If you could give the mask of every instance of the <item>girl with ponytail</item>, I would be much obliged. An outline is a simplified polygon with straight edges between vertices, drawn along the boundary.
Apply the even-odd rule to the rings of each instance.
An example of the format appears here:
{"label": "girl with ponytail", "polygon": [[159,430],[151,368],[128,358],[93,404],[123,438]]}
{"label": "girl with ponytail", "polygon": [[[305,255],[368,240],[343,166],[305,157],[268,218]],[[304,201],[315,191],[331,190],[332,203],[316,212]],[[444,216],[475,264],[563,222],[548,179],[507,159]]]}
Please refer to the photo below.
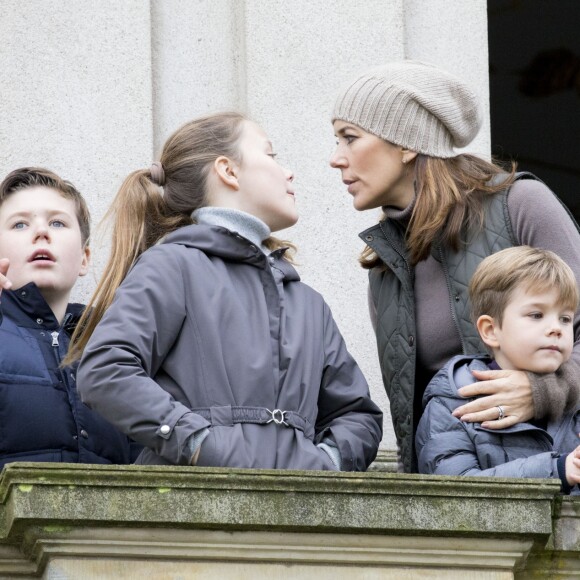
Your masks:
{"label": "girl with ponytail", "polygon": [[376,455],[382,432],[382,414],[370,399],[366,380],[348,352],[327,305],[319,294],[301,282],[288,254],[293,249],[270,234],[293,225],[298,219],[292,173],[277,163],[272,145],[261,128],[238,113],[222,113],[197,119],[181,127],[167,140],[158,163],[127,176],[109,212],[114,219],[111,257],[75,337],[70,359],[82,356],[77,379],[82,399],[145,448],[137,463],[269,468],[365,470]]}

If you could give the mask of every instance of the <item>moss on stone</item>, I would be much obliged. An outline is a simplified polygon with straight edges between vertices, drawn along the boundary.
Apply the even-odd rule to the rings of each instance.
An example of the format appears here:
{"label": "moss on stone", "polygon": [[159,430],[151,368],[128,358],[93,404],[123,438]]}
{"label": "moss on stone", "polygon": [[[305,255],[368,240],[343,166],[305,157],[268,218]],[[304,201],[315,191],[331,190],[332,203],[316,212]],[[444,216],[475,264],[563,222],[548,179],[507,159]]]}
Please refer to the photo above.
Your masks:
{"label": "moss on stone", "polygon": [[580,502],[559,497],[559,483],[549,480],[515,480],[495,478],[459,478],[420,476],[386,473],[341,473],[175,467],[99,466],[55,464],[15,464],[9,464],[0,477],[0,544],[18,544],[25,553],[34,551],[34,538],[67,533],[85,528],[163,528],[195,530],[297,532],[467,538],[507,538],[533,542],[537,548],[533,557],[539,569],[560,566],[570,552],[553,543],[560,522],[580,520]]}

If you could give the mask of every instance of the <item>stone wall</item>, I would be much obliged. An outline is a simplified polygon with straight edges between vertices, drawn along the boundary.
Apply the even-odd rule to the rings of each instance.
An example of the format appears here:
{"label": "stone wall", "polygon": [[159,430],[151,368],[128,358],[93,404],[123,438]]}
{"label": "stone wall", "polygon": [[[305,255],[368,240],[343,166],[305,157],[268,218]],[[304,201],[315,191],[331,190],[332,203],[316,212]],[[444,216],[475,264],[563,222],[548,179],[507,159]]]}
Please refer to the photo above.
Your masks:
{"label": "stone wall", "polygon": [[[95,225],[103,215],[123,179],[130,171],[149,166],[169,133],[185,121],[206,112],[234,108],[244,110],[266,128],[283,163],[294,170],[301,221],[284,235],[299,244],[300,275],[326,297],[350,348],[370,383],[374,398],[386,410],[384,447],[394,447],[394,437],[377,361],[373,333],[367,316],[366,275],[357,265],[357,257],[363,246],[356,234],[377,221],[377,212],[355,213],[338,173],[327,165],[335,143],[329,117],[337,88],[359,71],[384,62],[405,57],[433,61],[468,79],[480,93],[486,112],[488,100],[487,13],[485,0],[368,0],[364,2],[312,0],[38,0],[2,0],[0,67],[2,94],[0,113],[0,176],[21,165],[47,166],[74,182],[88,197]],[[73,298],[86,301],[107,258],[108,237],[93,237],[94,276],[83,278]],[[489,153],[489,126],[487,122],[471,149],[485,155]]]}

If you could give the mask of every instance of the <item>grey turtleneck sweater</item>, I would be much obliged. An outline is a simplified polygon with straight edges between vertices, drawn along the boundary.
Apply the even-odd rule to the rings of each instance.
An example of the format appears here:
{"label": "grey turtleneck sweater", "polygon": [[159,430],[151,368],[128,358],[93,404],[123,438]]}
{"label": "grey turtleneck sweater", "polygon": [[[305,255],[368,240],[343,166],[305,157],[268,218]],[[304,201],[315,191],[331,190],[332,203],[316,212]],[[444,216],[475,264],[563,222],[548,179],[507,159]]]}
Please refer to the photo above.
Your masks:
{"label": "grey turtleneck sweater", "polygon": [[196,210],[192,213],[192,217],[198,224],[207,225],[219,226],[238,233],[260,248],[266,255],[270,252],[262,243],[270,237],[271,231],[267,224],[258,218],[248,213],[235,209],[222,207],[207,206]]}

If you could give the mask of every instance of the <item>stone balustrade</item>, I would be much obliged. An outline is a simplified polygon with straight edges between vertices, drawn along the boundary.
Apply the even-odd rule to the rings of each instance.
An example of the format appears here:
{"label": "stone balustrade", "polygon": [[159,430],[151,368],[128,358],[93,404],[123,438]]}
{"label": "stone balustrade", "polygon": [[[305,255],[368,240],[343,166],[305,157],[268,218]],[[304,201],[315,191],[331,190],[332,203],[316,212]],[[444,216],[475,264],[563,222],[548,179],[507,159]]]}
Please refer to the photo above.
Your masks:
{"label": "stone balustrade", "polygon": [[[25,463],[8,464],[0,477],[0,578],[92,579],[97,578],[221,579],[226,578],[375,579],[444,578],[454,579],[563,578],[580,577],[580,501],[559,496],[559,482],[547,480],[441,477],[398,474],[382,471],[346,473],[171,467],[113,466]],[[383,455],[382,467],[392,463],[392,457]]]}

